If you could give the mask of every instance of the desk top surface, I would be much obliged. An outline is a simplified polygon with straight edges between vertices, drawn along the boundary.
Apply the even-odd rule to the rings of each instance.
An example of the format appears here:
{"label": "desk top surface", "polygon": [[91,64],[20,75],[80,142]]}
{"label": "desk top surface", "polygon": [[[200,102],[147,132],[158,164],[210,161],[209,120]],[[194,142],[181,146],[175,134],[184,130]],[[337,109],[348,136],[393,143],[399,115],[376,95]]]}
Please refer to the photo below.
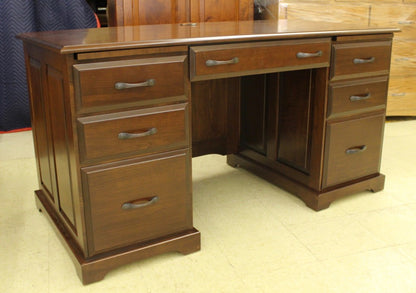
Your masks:
{"label": "desk top surface", "polygon": [[196,45],[239,42],[244,41],[277,40],[304,38],[328,37],[348,35],[378,34],[399,32],[397,28],[372,27],[364,25],[317,22],[295,21],[281,20],[277,21],[250,21],[228,22],[213,22],[190,24],[168,24],[133,26],[70,30],[66,31],[59,31],[24,33],[18,36],[22,40],[55,50],[63,54],[120,49],[127,49],[179,45]]}

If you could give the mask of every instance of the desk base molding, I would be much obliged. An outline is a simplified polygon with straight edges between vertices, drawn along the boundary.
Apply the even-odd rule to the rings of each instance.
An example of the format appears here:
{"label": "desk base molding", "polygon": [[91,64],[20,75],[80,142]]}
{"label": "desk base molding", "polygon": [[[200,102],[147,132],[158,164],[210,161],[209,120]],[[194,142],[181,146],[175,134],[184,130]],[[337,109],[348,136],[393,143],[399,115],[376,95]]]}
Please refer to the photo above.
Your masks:
{"label": "desk base molding", "polygon": [[332,202],[340,198],[362,191],[368,191],[377,192],[384,189],[385,175],[381,174],[377,174],[374,176],[369,176],[356,181],[351,182],[347,185],[341,185],[338,187],[321,191],[316,191],[305,186],[290,179],[289,178],[250,159],[239,155],[234,154],[227,156],[227,163],[233,167],[241,167],[277,186],[297,196],[310,208],[316,211],[319,211],[328,208]]}
{"label": "desk base molding", "polygon": [[67,229],[61,221],[42,190],[36,190],[35,195],[36,207],[47,217],[62,243],[67,250],[75,267],[77,273],[83,284],[85,285],[102,280],[108,272],[123,265],[131,263],[154,256],[169,252],[178,252],[184,255],[192,253],[200,250],[200,232],[194,228],[187,231],[140,244],[134,245],[121,249],[101,254],[88,259],[84,258],[78,245],[72,237]]}

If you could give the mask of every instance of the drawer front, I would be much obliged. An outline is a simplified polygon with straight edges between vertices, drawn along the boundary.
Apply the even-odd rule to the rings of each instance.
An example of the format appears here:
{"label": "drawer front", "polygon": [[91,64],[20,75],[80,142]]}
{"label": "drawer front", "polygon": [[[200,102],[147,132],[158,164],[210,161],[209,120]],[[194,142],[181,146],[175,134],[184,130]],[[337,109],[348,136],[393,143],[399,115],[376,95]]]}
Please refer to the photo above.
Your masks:
{"label": "drawer front", "polygon": [[190,52],[190,56],[191,80],[200,80],[227,77],[247,75],[264,73],[298,69],[325,67],[329,66],[330,54],[330,39],[316,39],[314,40],[307,40],[279,41],[248,43],[221,45],[199,46],[191,47]]}
{"label": "drawer front", "polygon": [[104,108],[131,105],[154,102],[155,100],[164,98],[181,97],[185,99],[185,71],[187,56],[174,56],[168,57],[142,59],[124,60],[74,65],[75,85],[77,104],[77,108],[79,112],[86,112]]}
{"label": "drawer front", "polygon": [[369,76],[377,74],[388,74],[390,67],[391,41],[382,41],[380,42],[350,43],[346,44],[337,44],[333,45],[333,52],[332,56],[333,60],[333,66],[331,66],[331,78],[334,79],[353,78],[354,77]]}
{"label": "drawer front", "polygon": [[82,169],[83,186],[87,204],[87,220],[90,238],[89,251],[91,255],[126,245],[150,240],[192,228],[192,210],[190,172],[190,155],[186,152],[181,151],[160,156],[148,157],[142,160],[130,161],[91,168]]}
{"label": "drawer front", "polygon": [[379,172],[381,155],[382,142],[385,114],[379,114],[374,116],[347,121],[332,123],[328,123],[326,137],[324,171],[323,188],[328,187],[369,175],[375,174]]}
{"label": "drawer front", "polygon": [[332,84],[329,89],[328,112],[328,118],[334,117],[338,114],[349,113],[356,113],[375,109],[376,108],[385,108],[386,101],[387,97],[388,79],[387,77],[380,77],[382,78],[360,80],[344,82],[340,82]]}
{"label": "drawer front", "polygon": [[179,104],[175,105],[165,106],[138,110],[80,118],[78,120],[80,155],[82,161],[126,154],[133,154],[146,153],[169,150],[186,147],[189,145],[188,122],[188,115],[187,104]]}

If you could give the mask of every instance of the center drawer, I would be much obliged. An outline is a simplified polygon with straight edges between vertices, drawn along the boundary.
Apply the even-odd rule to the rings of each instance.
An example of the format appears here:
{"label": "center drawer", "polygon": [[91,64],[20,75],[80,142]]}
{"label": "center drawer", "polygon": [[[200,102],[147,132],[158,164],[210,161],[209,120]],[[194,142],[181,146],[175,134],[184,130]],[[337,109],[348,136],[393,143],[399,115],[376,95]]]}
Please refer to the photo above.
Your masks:
{"label": "center drawer", "polygon": [[80,155],[81,161],[111,157],[124,154],[139,154],[170,150],[189,146],[188,113],[187,104],[172,105],[129,111],[78,118],[79,128],[79,139]]}
{"label": "center drawer", "polygon": [[248,75],[292,70],[325,67],[329,67],[330,55],[330,39],[313,39],[309,40],[274,41],[266,42],[243,43],[222,45],[196,46],[190,48],[190,72],[192,81],[228,77]]}
{"label": "center drawer", "polygon": [[176,151],[155,156],[92,167],[82,169],[83,190],[86,197],[87,227],[90,231],[89,246],[89,250],[91,255],[123,246],[150,240],[192,228],[192,204],[191,193],[190,156],[187,151]]}

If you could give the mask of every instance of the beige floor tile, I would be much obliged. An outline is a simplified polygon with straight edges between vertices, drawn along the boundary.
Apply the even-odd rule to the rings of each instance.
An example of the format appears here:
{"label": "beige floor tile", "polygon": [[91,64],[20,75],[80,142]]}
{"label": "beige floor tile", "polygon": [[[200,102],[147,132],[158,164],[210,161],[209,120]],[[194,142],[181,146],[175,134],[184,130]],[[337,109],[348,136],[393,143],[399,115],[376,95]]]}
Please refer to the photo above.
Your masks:
{"label": "beige floor tile", "polygon": [[366,229],[352,216],[345,216],[329,219],[321,219],[317,221],[311,221],[308,223],[288,226],[288,228],[319,260],[323,260],[345,256],[364,251],[371,250],[383,247],[387,245],[384,241],[377,237]]}
{"label": "beige floor tile", "polygon": [[32,131],[23,131],[23,132],[0,134],[0,161],[6,160],[26,158],[30,158],[34,157],[34,152]]}
{"label": "beige floor tile", "polygon": [[385,293],[397,292],[404,293],[412,293],[416,291],[416,265],[412,263],[395,248],[384,248],[386,249],[372,250],[354,255],[329,260],[322,263],[325,268],[326,273],[325,275],[328,286],[334,292],[361,292],[366,293],[370,292]]}
{"label": "beige floor tile", "polygon": [[395,207],[367,213],[360,214],[356,216],[358,222],[378,238],[381,239],[389,245],[398,245],[416,241],[416,214],[414,210],[406,205]]}
{"label": "beige floor tile", "polygon": [[291,266],[286,266],[275,270],[271,269],[266,266],[260,266],[252,267],[251,270],[243,272],[239,272],[244,279],[245,282],[255,287],[255,292],[268,292],[272,293],[276,292],[305,293],[318,293],[337,292],[330,289],[326,281],[326,273],[320,263],[318,261],[301,265]]}
{"label": "beige floor tile", "polygon": [[412,261],[415,263],[416,263],[416,241],[414,242],[412,242],[397,246],[397,248],[400,252],[406,256]]}

